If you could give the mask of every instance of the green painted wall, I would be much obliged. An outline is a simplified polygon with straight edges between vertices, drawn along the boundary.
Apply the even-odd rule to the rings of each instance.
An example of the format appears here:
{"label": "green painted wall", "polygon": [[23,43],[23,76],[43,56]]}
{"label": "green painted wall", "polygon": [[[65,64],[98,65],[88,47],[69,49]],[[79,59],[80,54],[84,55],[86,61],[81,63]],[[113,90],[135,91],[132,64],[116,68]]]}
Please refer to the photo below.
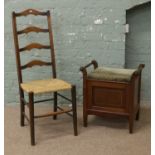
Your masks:
{"label": "green painted wall", "polygon": [[[94,59],[98,60],[99,64],[102,65],[120,67],[124,67],[125,63],[125,28],[124,24],[126,23],[126,9],[138,4],[145,2],[147,0],[100,0],[96,1],[92,0],[31,0],[5,0],[5,46],[5,103],[19,102],[18,88],[17,85],[17,79],[14,50],[12,30],[11,21],[11,11],[20,11],[29,8],[33,8],[41,10],[45,10],[49,9],[52,15],[53,25],[54,40],[57,66],[58,77],[73,83],[77,85],[77,98],[79,102],[81,102],[82,96],[82,76],[79,70],[80,66],[90,62],[90,60]],[[46,78],[50,76],[50,71],[47,69],[36,68],[32,70],[24,73],[26,75],[26,79],[42,78]],[[45,26],[46,23],[41,18],[41,22],[37,23],[37,20],[31,17],[28,19],[20,20],[20,28],[24,28],[26,25],[26,21],[30,24],[34,24],[36,23],[41,26]],[[21,45],[25,45],[23,44],[29,42],[34,38],[34,34],[30,35],[31,36],[26,36],[25,40],[21,39]],[[34,50],[31,55],[33,57],[40,57],[41,53],[36,50]],[[46,42],[46,36],[39,36],[37,39],[41,42]],[[23,59],[23,63],[27,61],[29,57],[25,54]],[[44,57],[45,61],[49,58],[47,53]],[[30,71],[31,76],[27,75]]]}
{"label": "green painted wall", "polygon": [[130,68],[134,68],[136,66],[141,63],[144,63],[145,65],[142,76],[142,91],[141,95],[143,100],[150,101],[151,99],[151,8],[150,4],[145,4],[140,7],[136,7],[136,8],[127,12],[127,23],[129,24],[130,30],[126,38],[126,66]]}

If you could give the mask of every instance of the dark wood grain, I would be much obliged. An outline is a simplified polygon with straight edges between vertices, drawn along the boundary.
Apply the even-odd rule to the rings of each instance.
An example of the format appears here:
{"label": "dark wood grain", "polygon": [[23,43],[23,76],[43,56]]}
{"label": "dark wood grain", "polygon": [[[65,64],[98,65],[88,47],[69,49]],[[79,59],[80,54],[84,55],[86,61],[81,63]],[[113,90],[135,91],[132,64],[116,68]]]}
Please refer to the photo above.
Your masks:
{"label": "dark wood grain", "polygon": [[32,43],[24,47],[19,49],[20,53],[21,52],[28,50],[29,51],[35,48],[40,49],[50,49],[50,45],[45,45],[38,43]]}
{"label": "dark wood grain", "polygon": [[39,118],[52,116],[61,114],[71,112],[72,110],[73,109],[70,109],[61,111],[54,112],[50,112],[45,114],[39,115],[34,116],[34,118]]}
{"label": "dark wood grain", "polygon": [[50,67],[52,63],[51,62],[47,62],[39,60],[33,60],[28,63],[22,66],[21,65],[21,69],[32,68],[30,67],[37,66],[49,66],[50,64]]}
{"label": "dark wood grain", "polygon": [[38,27],[32,26],[30,27],[28,27],[22,30],[18,31],[17,30],[17,34],[21,34],[26,33],[26,34],[30,32],[38,32],[36,33],[41,32],[49,32],[49,30],[47,29],[43,29]]}
{"label": "dark wood grain", "polygon": [[[53,106],[54,112],[57,112],[58,107],[57,98],[58,97],[57,92],[54,92],[53,97],[54,95],[54,102]],[[57,119],[57,115],[54,115],[53,118],[55,121]]]}
{"label": "dark wood grain", "polygon": [[29,104],[28,102],[29,106],[29,116],[30,120],[29,118],[30,126],[30,133],[31,141],[31,145],[35,145],[35,135],[34,120],[34,96],[33,92],[31,92],[28,94],[29,98]]}
{"label": "dark wood grain", "polygon": [[15,13],[16,17],[22,16],[33,15],[37,16],[38,15],[44,16],[48,15],[48,12],[41,12],[34,9],[28,9],[21,12],[17,13]]}
{"label": "dark wood grain", "polygon": [[56,78],[56,67],[55,58],[54,45],[53,36],[52,27],[52,23],[51,18],[50,11],[47,11],[47,17],[48,25],[49,33],[49,37],[51,48],[51,61],[53,64],[53,68],[52,69],[53,73],[53,77]]}
{"label": "dark wood grain", "polygon": [[73,121],[74,135],[77,136],[78,135],[77,126],[77,115],[76,102],[76,86],[74,85],[72,85],[71,94],[72,98],[72,102],[73,116]]}
{"label": "dark wood grain", "polygon": [[[92,62],[80,68],[80,72],[81,70],[83,74],[83,123],[84,127],[88,127],[87,126],[88,115],[109,116],[107,117],[117,117],[119,116],[127,118],[129,122],[129,132],[132,133],[133,131],[134,117],[138,120],[139,116],[140,102],[141,79],[141,72],[145,65],[144,64],[140,64],[138,68],[133,74],[131,81],[127,82],[106,81],[102,80],[90,79],[87,75],[87,68],[91,66],[93,64]],[[93,60],[94,63],[97,64],[97,62]]]}

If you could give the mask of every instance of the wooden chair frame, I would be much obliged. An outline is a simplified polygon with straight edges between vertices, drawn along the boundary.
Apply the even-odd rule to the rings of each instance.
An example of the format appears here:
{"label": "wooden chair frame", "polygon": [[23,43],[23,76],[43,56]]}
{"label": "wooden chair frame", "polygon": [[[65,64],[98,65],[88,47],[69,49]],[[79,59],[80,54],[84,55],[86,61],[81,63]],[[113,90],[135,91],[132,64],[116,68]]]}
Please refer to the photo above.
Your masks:
{"label": "wooden chair frame", "polygon": [[[32,9],[28,9],[24,11],[17,13],[13,12],[12,15],[12,22],[14,38],[15,50],[16,58],[16,62],[18,78],[19,89],[20,101],[20,125],[24,127],[24,120],[25,118],[29,121],[30,125],[30,127],[31,145],[35,145],[35,138],[34,119],[36,118],[52,116],[54,120],[57,119],[57,115],[64,113],[68,114],[68,115],[73,117],[73,119],[74,135],[77,136],[78,135],[77,130],[77,122],[76,101],[76,86],[74,85],[71,86],[71,99],[68,98],[64,96],[57,92],[53,92],[55,98],[36,101],[34,101],[34,93],[32,92],[28,93],[29,100],[27,103],[24,97],[24,92],[22,88],[21,87],[21,83],[23,83],[22,74],[22,70],[31,67],[38,65],[41,66],[51,66],[53,75],[52,78],[56,79],[56,67],[55,60],[54,47],[52,29],[51,24],[51,20],[50,11],[42,12]],[[50,49],[51,57],[51,62],[47,62],[39,60],[34,60],[30,62],[25,65],[21,66],[20,53],[26,50],[30,50],[34,48],[41,49]],[[17,26],[16,19],[17,17],[28,16],[28,15],[43,16],[47,17],[48,24],[48,28],[46,29],[38,28],[40,27],[31,26],[19,31],[17,30]],[[37,43],[32,43],[22,48],[19,48],[18,34],[19,35],[25,33],[29,33],[31,32],[37,32],[49,33],[49,35],[50,45],[44,45]],[[54,100],[54,108],[53,106],[54,112],[37,116],[34,115],[34,103],[44,102],[48,101],[52,101],[50,100]],[[68,110],[63,109],[57,105],[57,99],[59,95],[61,97],[72,103],[72,108]],[[25,112],[25,105],[27,105],[29,109],[29,119]],[[72,110],[73,114],[70,113]],[[59,109],[61,111],[56,111]]]}
{"label": "wooden chair frame", "polygon": [[[130,82],[123,82],[109,81],[93,79],[88,77],[88,75],[87,68],[93,65],[94,69],[98,68],[98,62],[94,60],[86,66],[80,68],[80,70],[83,74],[83,121],[84,127],[88,127],[87,126],[88,115],[109,116],[107,117],[119,116],[127,118],[129,121],[129,132],[132,133],[133,131],[133,126],[135,116],[137,121],[139,119],[140,103],[140,99],[141,79],[141,72],[145,65],[144,64],[140,64],[137,70],[133,74],[131,78]],[[100,105],[99,105],[96,100],[100,97]]]}

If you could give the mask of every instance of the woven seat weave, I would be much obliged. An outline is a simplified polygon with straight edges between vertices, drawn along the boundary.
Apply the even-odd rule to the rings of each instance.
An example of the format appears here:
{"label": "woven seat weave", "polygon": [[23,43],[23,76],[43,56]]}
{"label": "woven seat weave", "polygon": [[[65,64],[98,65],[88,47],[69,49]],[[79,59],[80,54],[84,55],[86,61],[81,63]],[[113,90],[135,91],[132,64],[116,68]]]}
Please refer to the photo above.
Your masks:
{"label": "woven seat weave", "polygon": [[59,79],[47,79],[45,80],[38,80],[22,83],[21,84],[21,88],[28,93],[31,92],[33,92],[35,94],[43,93],[52,92],[63,90],[71,89],[71,84]]}

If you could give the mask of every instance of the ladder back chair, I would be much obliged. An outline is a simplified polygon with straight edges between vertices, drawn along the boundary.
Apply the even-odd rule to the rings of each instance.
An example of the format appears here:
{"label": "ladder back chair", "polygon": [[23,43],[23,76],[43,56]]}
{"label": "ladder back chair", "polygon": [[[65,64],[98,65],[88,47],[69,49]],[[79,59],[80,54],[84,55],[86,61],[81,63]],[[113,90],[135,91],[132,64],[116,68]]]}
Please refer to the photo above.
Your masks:
{"label": "ladder back chair", "polygon": [[[24,122],[25,118],[27,119],[30,125],[30,129],[31,145],[35,145],[35,134],[34,119],[37,118],[52,116],[54,120],[57,119],[57,115],[65,113],[73,117],[73,121],[74,135],[76,136],[78,135],[77,130],[77,122],[76,101],[76,86],[62,80],[56,78],[56,67],[55,60],[54,47],[51,23],[51,18],[50,11],[42,12],[32,9],[28,9],[21,12],[12,12],[12,21],[14,40],[15,47],[16,61],[18,80],[19,87],[20,103],[20,125],[24,127]],[[42,80],[35,80],[27,82],[23,82],[22,74],[22,70],[33,67],[35,66],[51,66],[52,68],[52,72],[53,76],[48,79]],[[48,28],[46,29],[34,26],[27,26],[29,27],[22,29],[24,30],[17,30],[17,17],[27,16],[29,15],[40,16],[44,16],[47,18]],[[49,33],[49,37],[50,45],[44,45],[39,43],[33,42],[28,45],[24,47],[20,48],[19,41],[19,36],[20,34],[24,34],[31,33],[31,32],[42,33]],[[43,61],[38,59],[35,59],[31,61],[24,65],[21,65],[21,52],[26,52],[31,50],[35,48],[38,49],[50,49],[50,51],[51,57],[50,62]],[[54,103],[53,112],[36,116],[34,113],[34,103],[45,102],[45,101],[49,101],[53,99]],[[57,99],[59,95],[61,97],[72,103],[72,108],[64,109],[58,106]],[[34,101],[34,95],[38,94],[49,93],[49,92],[53,93],[53,98],[49,99],[40,100]],[[57,91],[61,91],[64,90],[69,90],[71,93],[71,99],[62,95]],[[26,115],[25,110],[25,105],[28,107],[29,111],[29,117]],[[28,95],[28,101],[26,101],[24,94],[25,93],[29,94]]]}

